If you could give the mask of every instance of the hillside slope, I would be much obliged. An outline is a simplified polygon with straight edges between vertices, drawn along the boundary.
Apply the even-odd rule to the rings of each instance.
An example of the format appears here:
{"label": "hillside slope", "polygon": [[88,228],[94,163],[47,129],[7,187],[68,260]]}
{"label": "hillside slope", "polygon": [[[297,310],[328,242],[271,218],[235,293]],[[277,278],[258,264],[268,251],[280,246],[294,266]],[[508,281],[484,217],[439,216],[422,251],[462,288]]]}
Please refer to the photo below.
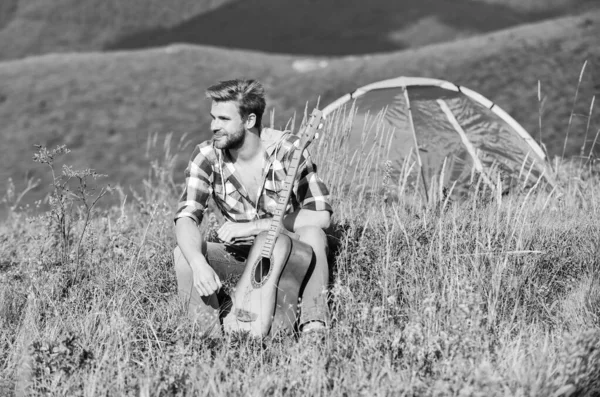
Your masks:
{"label": "hillside slope", "polygon": [[576,13],[597,1],[593,0],[456,0],[372,0],[367,5],[361,0],[324,0],[316,3],[312,0],[174,0],[167,1],[150,0],[1,0],[0,5],[0,59],[13,59],[54,52],[95,51],[105,48],[114,49],[153,47],[174,43],[188,43],[282,53],[334,55],[371,53],[404,49],[465,37],[544,19]]}
{"label": "hillside slope", "polygon": [[160,0],[1,0],[0,4],[0,58],[5,60],[55,52],[92,51],[100,49],[106,43],[119,37],[147,29],[173,26],[234,0],[171,0],[167,2]]}
{"label": "hillside slope", "polygon": [[[148,136],[153,133],[164,134],[172,131],[176,140],[187,132],[196,142],[209,137],[208,104],[203,97],[203,90],[216,80],[247,75],[262,80],[269,91],[269,103],[276,111],[276,126],[283,126],[293,111],[301,111],[308,100],[313,105],[319,95],[324,104],[362,84],[402,75],[425,76],[446,79],[476,90],[493,100],[510,113],[538,138],[538,116],[537,85],[539,79],[545,96],[542,137],[552,155],[560,154],[581,68],[586,60],[590,61],[583,77],[566,154],[578,155],[588,118],[580,116],[588,113],[592,94],[600,92],[597,72],[600,56],[597,39],[600,35],[600,12],[590,12],[586,16],[572,17],[501,32],[477,38],[384,55],[324,59],[312,59],[190,46],[179,46],[135,52],[52,55],[0,63],[0,168],[0,182],[11,176],[22,186],[25,176],[41,176],[47,171],[30,161],[34,144],[54,145],[64,143],[74,149],[69,161],[79,167],[91,167],[110,176],[110,182],[137,186],[141,177],[147,174],[148,160],[144,156]],[[600,112],[597,104],[591,125],[591,138],[600,126],[598,116]],[[315,70],[302,73],[298,71],[298,63],[314,65]],[[185,154],[177,168],[181,170],[189,153]]]}
{"label": "hillside slope", "polygon": [[[111,43],[107,49],[126,49],[155,47],[175,43],[186,43],[262,51],[274,53],[320,55],[345,55],[375,53],[401,50],[480,34],[575,12],[591,2],[587,0],[549,3],[543,8],[534,8],[535,1],[521,2],[520,8],[512,1],[434,0],[370,0],[367,6],[363,0],[323,0],[317,3],[312,0],[246,0],[233,2],[188,20],[181,24],[167,28],[142,31]],[[525,8],[523,4],[532,3],[532,8]]]}

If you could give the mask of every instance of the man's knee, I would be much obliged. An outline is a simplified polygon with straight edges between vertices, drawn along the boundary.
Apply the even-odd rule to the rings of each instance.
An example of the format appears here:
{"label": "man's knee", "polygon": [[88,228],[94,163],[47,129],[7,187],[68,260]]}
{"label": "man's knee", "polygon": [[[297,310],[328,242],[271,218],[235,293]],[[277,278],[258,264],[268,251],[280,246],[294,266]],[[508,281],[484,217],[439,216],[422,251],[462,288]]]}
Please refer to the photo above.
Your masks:
{"label": "man's knee", "polygon": [[322,229],[316,226],[305,226],[298,228],[295,232],[300,236],[300,240],[310,245],[315,250],[323,250],[327,251],[327,239],[326,235]]}

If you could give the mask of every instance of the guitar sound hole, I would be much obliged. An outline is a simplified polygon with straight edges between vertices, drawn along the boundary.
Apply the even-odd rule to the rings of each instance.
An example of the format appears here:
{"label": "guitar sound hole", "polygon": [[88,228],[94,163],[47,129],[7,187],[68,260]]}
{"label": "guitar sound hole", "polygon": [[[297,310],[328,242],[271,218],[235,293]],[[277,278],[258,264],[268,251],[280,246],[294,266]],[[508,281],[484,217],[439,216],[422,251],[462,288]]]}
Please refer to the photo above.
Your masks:
{"label": "guitar sound hole", "polygon": [[259,284],[263,283],[267,278],[269,274],[270,268],[271,266],[270,259],[262,257],[256,267],[254,278],[255,282]]}

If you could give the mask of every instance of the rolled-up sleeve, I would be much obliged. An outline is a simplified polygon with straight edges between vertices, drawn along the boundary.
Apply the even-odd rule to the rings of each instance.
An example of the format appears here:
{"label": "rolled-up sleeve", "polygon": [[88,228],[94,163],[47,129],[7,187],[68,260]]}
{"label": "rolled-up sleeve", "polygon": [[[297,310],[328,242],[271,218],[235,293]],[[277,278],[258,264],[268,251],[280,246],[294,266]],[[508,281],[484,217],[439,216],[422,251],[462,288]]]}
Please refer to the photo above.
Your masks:
{"label": "rolled-up sleeve", "polygon": [[317,174],[316,167],[312,162],[308,151],[304,150],[300,163],[298,175],[296,196],[301,208],[316,211],[327,211],[332,213],[333,211],[329,201],[329,191],[325,184]]}
{"label": "rolled-up sleeve", "polygon": [[194,151],[185,172],[186,181],[184,190],[182,194],[174,217],[174,221],[181,218],[186,217],[192,218],[197,224],[201,223],[208,200],[212,192],[211,182],[212,176],[212,165],[203,152],[201,144]]}

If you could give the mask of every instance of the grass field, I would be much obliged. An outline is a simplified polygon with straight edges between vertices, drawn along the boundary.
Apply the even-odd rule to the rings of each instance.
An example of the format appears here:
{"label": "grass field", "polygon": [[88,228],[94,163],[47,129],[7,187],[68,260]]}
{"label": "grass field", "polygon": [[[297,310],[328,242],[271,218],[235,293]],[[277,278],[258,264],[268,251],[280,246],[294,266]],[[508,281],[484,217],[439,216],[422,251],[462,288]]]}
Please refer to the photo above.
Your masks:
{"label": "grass field", "polygon": [[[67,144],[73,151],[74,165],[80,168],[93,165],[99,173],[108,174],[111,185],[139,186],[140,175],[147,175],[146,142],[149,135],[173,133],[175,142],[187,133],[187,138],[199,142],[208,136],[208,105],[203,96],[204,88],[219,80],[240,76],[257,78],[267,85],[269,109],[275,109],[275,126],[283,127],[293,112],[303,109],[307,100],[314,104],[319,96],[323,105],[363,84],[400,75],[432,77],[447,79],[478,91],[497,103],[525,126],[535,138],[545,143],[551,156],[560,155],[569,129],[566,155],[578,155],[588,130],[588,151],[600,125],[597,104],[588,129],[587,122],[593,95],[600,90],[598,38],[600,34],[600,12],[590,12],[583,16],[557,20],[460,41],[389,54],[370,56],[335,58],[314,58],[318,67],[311,71],[298,71],[297,62],[303,58],[193,46],[177,46],[147,51],[53,55],[0,63],[0,140],[0,182],[5,183],[11,176],[20,191],[28,178],[42,178],[42,184],[27,197],[40,200],[46,193],[47,176],[30,162],[34,144],[54,145]],[[180,171],[187,160],[183,157],[176,167]],[[541,85],[542,102],[538,101],[538,81]],[[573,109],[575,115],[569,128],[569,119]],[[539,129],[540,107],[543,124]],[[582,67],[587,60],[587,65],[582,75]],[[578,90],[580,73],[582,80]]]}
{"label": "grass field", "polygon": [[[332,280],[330,304],[334,327],[322,338],[277,338],[259,342],[240,335],[214,340],[199,333],[185,316],[184,304],[177,299],[171,254],[174,244],[171,220],[181,176],[173,170],[175,148],[167,141],[148,144],[159,152],[141,190],[131,197],[115,191],[122,205],[95,211],[86,223],[87,207],[75,200],[56,201],[52,213],[12,212],[0,230],[0,395],[129,395],[142,396],[213,395],[332,396],[360,395],[441,396],[592,396],[600,394],[600,231],[598,198],[600,183],[597,172],[574,161],[559,163],[559,189],[550,192],[542,187],[505,196],[483,193],[464,202],[443,202],[431,207],[420,205],[420,198],[399,180],[386,179],[385,156],[354,157],[350,148],[332,151],[342,132],[333,121],[313,149],[316,162],[333,195],[334,225],[330,230]],[[388,181],[368,188],[373,181]]]}

